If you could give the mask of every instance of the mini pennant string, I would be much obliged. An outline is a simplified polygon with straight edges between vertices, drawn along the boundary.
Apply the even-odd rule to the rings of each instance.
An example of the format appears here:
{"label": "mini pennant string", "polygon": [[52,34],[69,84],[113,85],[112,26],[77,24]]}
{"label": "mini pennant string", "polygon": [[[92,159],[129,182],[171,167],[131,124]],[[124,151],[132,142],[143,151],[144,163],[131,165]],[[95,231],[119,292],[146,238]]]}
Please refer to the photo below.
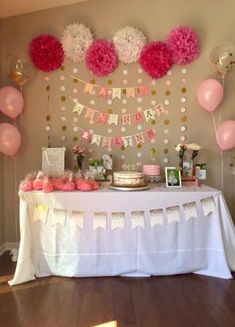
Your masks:
{"label": "mini pennant string", "polygon": [[150,215],[151,227],[153,227],[158,224],[161,225],[163,225],[163,209],[153,209],[151,210],[150,211]]}
{"label": "mini pennant string", "polygon": [[107,213],[105,212],[94,212],[93,227],[93,229],[97,229],[100,228],[106,230],[107,220]]}
{"label": "mini pennant string", "polygon": [[84,224],[85,212],[81,211],[72,210],[71,213],[71,219],[75,226],[76,225],[78,228],[82,229],[84,228]]}
{"label": "mini pennant string", "polygon": [[172,206],[174,207],[170,207],[166,208],[166,211],[168,220],[168,224],[169,224],[175,221],[178,222],[180,221],[180,213],[179,206]]}
{"label": "mini pennant string", "polygon": [[33,221],[39,221],[37,220],[44,222],[42,223],[46,224],[48,213],[48,206],[41,204],[39,204],[35,206],[34,211],[33,217]]}
{"label": "mini pennant string", "polygon": [[214,213],[216,211],[216,207],[215,202],[213,197],[207,197],[209,198],[202,199],[201,202],[204,215],[207,216],[211,213]]}
{"label": "mini pennant string", "polygon": [[51,209],[51,207],[49,210],[48,217],[50,225],[54,225],[59,224],[64,226],[66,221],[67,214],[67,210],[65,209],[55,208]]}
{"label": "mini pennant string", "polygon": [[112,212],[111,214],[112,218],[111,225],[111,230],[113,230],[119,228],[124,230],[124,225],[125,213],[123,212]]}
{"label": "mini pennant string", "polygon": [[190,202],[192,203],[187,203],[183,205],[185,217],[186,221],[190,219],[190,218],[194,218],[198,219],[198,215],[196,203],[194,202]]}
{"label": "mini pennant string", "polygon": [[143,228],[145,227],[144,220],[144,211],[134,211],[132,212],[131,213],[131,217],[132,229],[139,227]]}

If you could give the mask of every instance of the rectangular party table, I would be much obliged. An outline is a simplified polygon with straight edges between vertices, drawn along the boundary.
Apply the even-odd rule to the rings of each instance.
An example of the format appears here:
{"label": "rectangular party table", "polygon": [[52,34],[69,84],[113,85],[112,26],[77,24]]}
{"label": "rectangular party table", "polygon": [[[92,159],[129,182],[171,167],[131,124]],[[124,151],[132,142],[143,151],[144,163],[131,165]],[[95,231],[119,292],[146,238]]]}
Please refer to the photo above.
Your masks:
{"label": "rectangular party table", "polygon": [[163,185],[153,187],[145,191],[122,192],[105,188],[91,192],[61,192],[43,193],[42,191],[20,192],[20,229],[21,237],[18,260],[14,278],[9,283],[14,285],[32,280],[38,277],[53,275],[73,277],[104,276],[140,276],[180,274],[193,272],[199,274],[224,278],[232,278],[231,271],[235,271],[235,228],[223,196],[220,191],[208,186],[194,187],[183,187],[179,189],[170,189]]}

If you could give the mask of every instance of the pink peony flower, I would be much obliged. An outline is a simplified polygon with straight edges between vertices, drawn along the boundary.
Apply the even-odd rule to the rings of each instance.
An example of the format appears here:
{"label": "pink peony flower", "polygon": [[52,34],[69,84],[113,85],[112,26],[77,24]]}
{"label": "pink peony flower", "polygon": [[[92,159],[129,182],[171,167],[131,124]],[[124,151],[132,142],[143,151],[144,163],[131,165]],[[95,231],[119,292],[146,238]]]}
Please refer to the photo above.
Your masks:
{"label": "pink peony flower", "polygon": [[192,61],[198,57],[199,51],[199,41],[197,35],[191,28],[182,26],[174,29],[170,32],[168,37],[167,40],[168,47],[171,49],[174,63],[178,64],[179,65],[183,65],[191,63]]}
{"label": "pink peony flower", "polygon": [[171,67],[173,63],[172,56],[172,52],[164,42],[162,42],[155,41],[147,44],[142,50],[140,55],[139,62],[143,70],[152,77],[158,79],[164,76]]}
{"label": "pink peony flower", "polygon": [[92,73],[98,76],[106,76],[115,70],[117,66],[118,62],[118,61],[114,46],[112,42],[107,40],[101,39],[94,41],[87,51],[85,61],[88,68]]}

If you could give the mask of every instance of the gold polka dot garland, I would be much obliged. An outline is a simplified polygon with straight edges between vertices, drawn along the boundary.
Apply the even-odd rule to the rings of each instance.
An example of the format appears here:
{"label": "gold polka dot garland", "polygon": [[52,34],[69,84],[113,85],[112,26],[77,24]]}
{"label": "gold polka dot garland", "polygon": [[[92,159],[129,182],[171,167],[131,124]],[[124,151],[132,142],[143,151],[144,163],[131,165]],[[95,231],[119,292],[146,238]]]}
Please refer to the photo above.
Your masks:
{"label": "gold polka dot garland", "polygon": [[180,119],[181,122],[184,123],[187,121],[187,116],[182,116]]}
{"label": "gold polka dot garland", "polygon": [[66,100],[66,96],[61,96],[60,98],[62,102],[65,102]]}
{"label": "gold polka dot garland", "polygon": [[113,81],[112,83],[112,80],[108,80],[107,83],[108,85],[112,85]]}
{"label": "gold polka dot garland", "polygon": [[170,90],[166,90],[165,93],[166,96],[170,96],[171,94]]}
{"label": "gold polka dot garland", "polygon": [[155,91],[157,90],[152,90],[151,93],[152,96],[155,96],[157,92]]}
{"label": "gold polka dot garland", "polygon": [[73,139],[74,142],[77,142],[78,141],[78,137],[76,136],[74,136]]}

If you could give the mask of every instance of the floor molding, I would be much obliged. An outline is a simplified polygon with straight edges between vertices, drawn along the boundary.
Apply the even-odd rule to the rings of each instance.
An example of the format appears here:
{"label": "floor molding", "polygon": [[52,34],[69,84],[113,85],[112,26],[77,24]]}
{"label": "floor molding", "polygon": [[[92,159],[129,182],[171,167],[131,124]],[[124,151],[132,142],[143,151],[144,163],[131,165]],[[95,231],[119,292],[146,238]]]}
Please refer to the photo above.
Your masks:
{"label": "floor molding", "polygon": [[19,248],[19,242],[6,242],[1,245],[0,246],[0,255],[1,255],[6,251],[8,251],[14,248]]}

